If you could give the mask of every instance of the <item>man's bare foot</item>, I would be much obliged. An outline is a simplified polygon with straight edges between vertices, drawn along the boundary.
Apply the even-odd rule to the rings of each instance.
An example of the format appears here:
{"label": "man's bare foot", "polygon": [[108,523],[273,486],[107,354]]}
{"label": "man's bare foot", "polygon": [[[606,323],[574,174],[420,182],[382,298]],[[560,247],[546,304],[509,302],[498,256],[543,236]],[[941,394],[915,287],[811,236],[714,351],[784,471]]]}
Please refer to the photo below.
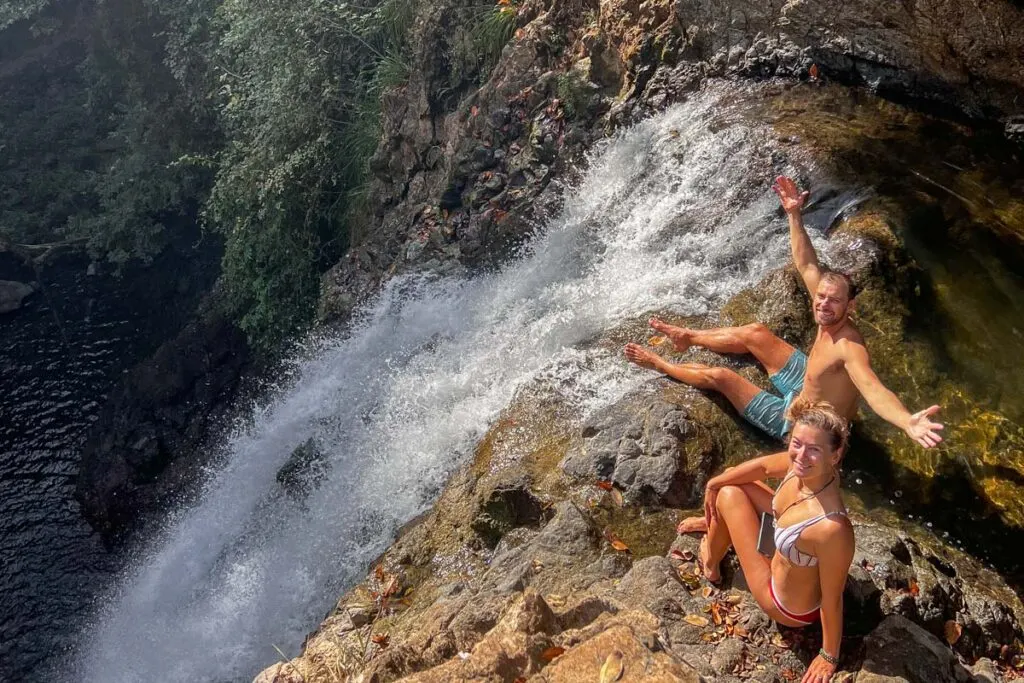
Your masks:
{"label": "man's bare foot", "polygon": [[625,346],[624,352],[628,360],[642,367],[658,370],[658,364],[663,360],[658,355],[639,345],[634,343],[630,343]]}
{"label": "man's bare foot", "polygon": [[698,558],[701,570],[706,579],[713,584],[719,583],[721,579],[720,569],[717,563],[712,567],[708,561],[708,537],[705,535],[701,540],[699,548],[699,553]]}
{"label": "man's bare foot", "polygon": [[696,533],[706,533],[708,529],[707,519],[704,516],[688,517],[677,524],[677,534]]}
{"label": "man's bare foot", "polygon": [[657,318],[651,318],[649,322],[650,326],[657,331],[663,334],[671,340],[677,352],[684,352],[692,345],[691,336],[692,332],[687,329],[670,325]]}

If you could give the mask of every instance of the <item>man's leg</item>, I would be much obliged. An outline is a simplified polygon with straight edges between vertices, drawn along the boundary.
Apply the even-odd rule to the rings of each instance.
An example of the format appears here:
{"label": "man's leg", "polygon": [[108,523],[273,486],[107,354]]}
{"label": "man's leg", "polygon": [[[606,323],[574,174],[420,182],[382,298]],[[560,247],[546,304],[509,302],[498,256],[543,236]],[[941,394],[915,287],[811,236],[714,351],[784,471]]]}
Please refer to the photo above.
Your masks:
{"label": "man's leg", "polygon": [[776,336],[763,324],[755,323],[739,327],[716,328],[703,330],[683,328],[669,325],[653,317],[650,322],[651,327],[667,336],[671,340],[678,351],[683,351],[694,345],[701,346],[718,353],[752,354],[762,365],[770,376],[778,373],[786,364],[795,349],[789,344]]}
{"label": "man's leg", "polygon": [[700,364],[672,364],[654,353],[632,342],[625,347],[625,354],[629,360],[643,367],[654,369],[688,385],[701,389],[718,391],[726,397],[739,413],[743,414],[746,407],[762,390],[730,369],[713,367]]}

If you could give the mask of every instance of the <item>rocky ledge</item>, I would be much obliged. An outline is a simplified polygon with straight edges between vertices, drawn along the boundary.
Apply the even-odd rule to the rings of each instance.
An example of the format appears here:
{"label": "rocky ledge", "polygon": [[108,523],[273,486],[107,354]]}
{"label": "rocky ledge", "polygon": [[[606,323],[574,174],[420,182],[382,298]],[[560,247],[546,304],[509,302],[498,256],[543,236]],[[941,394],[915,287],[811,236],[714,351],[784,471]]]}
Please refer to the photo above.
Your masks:
{"label": "rocky ledge", "polygon": [[[734,560],[726,559],[722,586],[706,585],[696,573],[697,538],[675,536],[675,520],[699,504],[704,483],[718,468],[764,449],[737,416],[694,389],[654,378],[639,391],[581,423],[545,392],[524,389],[480,443],[474,459],[453,477],[430,513],[403,528],[393,546],[378,559],[366,580],[344,595],[294,659],[271,666],[255,678],[258,683],[503,681],[556,682],[595,681],[798,681],[820,645],[820,626],[791,630],[772,623],[756,605]],[[856,493],[847,492],[858,545],[845,592],[845,629],[838,681],[862,683],[934,683],[1012,680],[1020,672],[1024,606],[1000,575],[890,508],[868,505]],[[864,207],[832,233],[827,254],[833,262],[842,261],[865,286],[864,301],[879,303],[866,319],[905,323],[917,274],[898,237],[887,227],[884,203]],[[704,325],[760,319],[795,342],[808,334],[807,302],[793,272],[783,268],[727,302],[719,316],[690,322]],[[644,340],[644,324],[639,320],[594,342],[617,346],[625,339]],[[759,382],[764,379],[742,361],[738,369]]]}

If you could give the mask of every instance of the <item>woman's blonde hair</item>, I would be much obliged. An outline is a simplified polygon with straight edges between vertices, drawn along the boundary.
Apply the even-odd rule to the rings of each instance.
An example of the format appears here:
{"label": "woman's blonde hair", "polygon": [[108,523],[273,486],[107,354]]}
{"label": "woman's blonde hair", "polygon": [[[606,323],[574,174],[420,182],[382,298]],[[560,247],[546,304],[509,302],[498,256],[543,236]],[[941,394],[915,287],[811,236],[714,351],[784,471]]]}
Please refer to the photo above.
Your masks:
{"label": "woman's blonde hair", "polygon": [[788,408],[786,418],[795,425],[802,424],[817,428],[829,434],[833,450],[845,449],[847,445],[849,436],[849,424],[847,420],[838,414],[833,405],[825,401],[813,401],[798,397]]}

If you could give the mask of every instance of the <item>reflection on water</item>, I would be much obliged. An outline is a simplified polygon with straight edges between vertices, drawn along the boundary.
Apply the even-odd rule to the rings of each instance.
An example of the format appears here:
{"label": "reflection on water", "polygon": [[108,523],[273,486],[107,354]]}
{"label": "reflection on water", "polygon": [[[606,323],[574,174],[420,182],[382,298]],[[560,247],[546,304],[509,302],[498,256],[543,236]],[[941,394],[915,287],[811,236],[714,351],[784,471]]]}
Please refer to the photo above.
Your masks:
{"label": "reflection on water", "polygon": [[[124,369],[168,335],[182,319],[175,302],[184,310],[195,303],[196,292],[209,285],[208,278],[199,277],[179,289],[160,285],[153,271],[131,272],[124,279],[86,276],[87,259],[68,256],[43,272],[44,290],[36,293],[23,309],[0,316],[0,582],[0,681],[53,681],[48,668],[73,646],[77,629],[92,608],[92,599],[117,569],[117,562],[80,516],[73,496],[80,449],[89,426],[96,420],[102,402]],[[10,255],[0,254],[5,259],[3,275],[28,281],[36,277],[32,270],[18,267]],[[169,266],[168,272],[190,272],[181,262]],[[167,267],[171,255],[158,263]],[[159,309],[159,320],[150,314]]]}

